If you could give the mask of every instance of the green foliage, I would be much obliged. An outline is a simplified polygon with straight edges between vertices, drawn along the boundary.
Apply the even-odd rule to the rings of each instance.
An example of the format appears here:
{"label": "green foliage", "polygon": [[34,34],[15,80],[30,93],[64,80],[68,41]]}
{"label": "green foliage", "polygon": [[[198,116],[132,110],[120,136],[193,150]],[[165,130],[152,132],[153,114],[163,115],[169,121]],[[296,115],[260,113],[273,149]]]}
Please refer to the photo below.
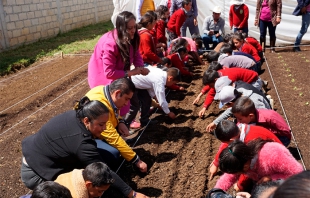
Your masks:
{"label": "green foliage", "polygon": [[101,36],[106,32],[113,29],[113,24],[109,21],[90,25],[64,33],[60,33],[55,37],[43,40],[40,40],[34,43],[27,45],[23,45],[18,48],[6,51],[0,53],[0,75],[4,75],[16,70],[20,69],[22,67],[26,67],[43,57],[47,57],[52,56],[56,53],[62,51],[66,54],[71,53],[76,53],[88,51],[92,51],[95,45]]}

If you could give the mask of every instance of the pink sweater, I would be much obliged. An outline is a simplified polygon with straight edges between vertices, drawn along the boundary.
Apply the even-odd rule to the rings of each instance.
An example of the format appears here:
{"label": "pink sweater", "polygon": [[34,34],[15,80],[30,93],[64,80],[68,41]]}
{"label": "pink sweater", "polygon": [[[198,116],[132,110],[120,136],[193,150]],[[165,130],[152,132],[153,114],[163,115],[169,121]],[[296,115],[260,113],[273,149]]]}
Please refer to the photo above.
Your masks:
{"label": "pink sweater", "polygon": [[[278,143],[272,142],[267,142],[262,148],[259,152],[257,156],[257,160],[252,160],[250,169],[244,174],[248,177],[254,181],[259,181],[262,177],[267,176],[271,177],[272,180],[285,179],[291,176],[303,171],[302,165],[294,158],[286,147]],[[216,183],[215,188],[220,188],[226,191],[238,180],[239,174],[229,174],[225,173]]]}
{"label": "pink sweater", "polygon": [[[90,88],[95,87],[99,85],[108,85],[114,80],[121,78],[125,76],[124,67],[124,63],[115,41],[112,35],[113,32],[115,35],[114,37],[117,38],[116,29],[113,30],[106,33],[100,38],[95,47],[92,55],[89,62],[88,67],[88,81]],[[133,49],[131,45],[130,50],[130,64],[132,64],[136,67],[143,67],[143,61],[138,49],[134,54]]]}

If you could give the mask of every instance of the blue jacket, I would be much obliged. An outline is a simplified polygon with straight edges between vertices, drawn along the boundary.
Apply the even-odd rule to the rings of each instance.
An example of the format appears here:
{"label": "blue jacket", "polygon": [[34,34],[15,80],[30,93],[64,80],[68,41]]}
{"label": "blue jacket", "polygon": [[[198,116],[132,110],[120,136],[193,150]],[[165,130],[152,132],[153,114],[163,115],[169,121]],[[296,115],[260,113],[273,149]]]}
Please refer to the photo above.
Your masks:
{"label": "blue jacket", "polygon": [[292,14],[296,16],[302,15],[301,12],[300,12],[303,7],[305,7],[310,4],[310,0],[297,0],[297,5],[295,9]]}

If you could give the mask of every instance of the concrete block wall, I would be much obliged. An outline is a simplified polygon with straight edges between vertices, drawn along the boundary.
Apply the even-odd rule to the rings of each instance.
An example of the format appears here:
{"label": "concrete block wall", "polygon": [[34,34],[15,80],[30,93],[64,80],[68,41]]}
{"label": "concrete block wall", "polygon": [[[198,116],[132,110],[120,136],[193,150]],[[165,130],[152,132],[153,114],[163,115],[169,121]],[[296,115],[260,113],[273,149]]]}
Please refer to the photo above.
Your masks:
{"label": "concrete block wall", "polygon": [[109,21],[114,9],[112,0],[0,0],[0,51],[16,47],[21,45],[31,43],[43,39],[55,36],[61,32],[66,32],[81,27],[103,21]]}

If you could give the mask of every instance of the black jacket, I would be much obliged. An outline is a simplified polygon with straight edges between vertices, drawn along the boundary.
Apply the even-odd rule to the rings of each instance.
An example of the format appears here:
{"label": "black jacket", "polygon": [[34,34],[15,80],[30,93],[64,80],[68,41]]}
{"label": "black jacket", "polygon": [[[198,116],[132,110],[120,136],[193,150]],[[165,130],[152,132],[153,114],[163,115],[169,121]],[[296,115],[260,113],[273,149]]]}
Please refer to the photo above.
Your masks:
{"label": "black jacket", "polygon": [[305,7],[310,4],[310,0],[297,0],[297,5],[292,14],[296,16],[302,15],[301,12],[300,12],[303,7]]}

